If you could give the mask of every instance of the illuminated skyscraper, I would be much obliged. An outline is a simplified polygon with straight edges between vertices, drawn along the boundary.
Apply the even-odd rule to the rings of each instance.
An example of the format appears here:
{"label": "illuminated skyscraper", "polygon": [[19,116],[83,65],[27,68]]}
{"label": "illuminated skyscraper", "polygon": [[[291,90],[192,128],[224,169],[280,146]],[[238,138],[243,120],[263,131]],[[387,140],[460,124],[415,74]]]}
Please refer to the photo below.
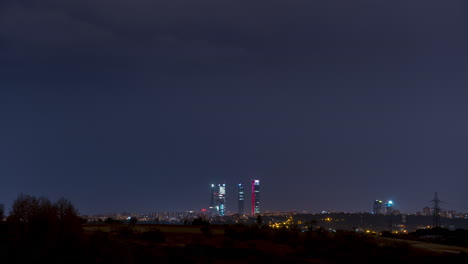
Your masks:
{"label": "illuminated skyscraper", "polygon": [[218,209],[216,205],[219,189],[215,184],[211,184],[210,191],[210,197],[209,212],[211,216],[219,215],[218,214]]}
{"label": "illuminated skyscraper", "polygon": [[393,214],[393,212],[394,204],[392,200],[389,200],[385,205],[385,214]]}
{"label": "illuminated skyscraper", "polygon": [[226,200],[226,186],[223,182],[223,184],[214,185],[216,184],[211,184],[210,195],[210,204],[209,208],[211,217],[212,216],[224,216],[226,211],[226,206],[225,208]]}
{"label": "illuminated skyscraper", "polygon": [[225,216],[226,208],[225,206],[226,202],[226,186],[223,182],[223,184],[218,184],[219,191],[218,195],[218,199],[217,204],[219,216]]}
{"label": "illuminated skyscraper", "polygon": [[373,209],[372,214],[382,214],[382,204],[383,204],[382,200],[375,200],[373,205]]}
{"label": "illuminated skyscraper", "polygon": [[244,201],[245,197],[244,192],[244,187],[242,183],[239,183],[238,186],[238,214],[243,215],[244,215]]}
{"label": "illuminated skyscraper", "polygon": [[259,180],[252,180],[252,194],[251,192],[252,198],[252,204],[251,211],[252,215],[259,214],[260,212],[259,204],[260,198],[260,194],[259,196],[260,189]]}

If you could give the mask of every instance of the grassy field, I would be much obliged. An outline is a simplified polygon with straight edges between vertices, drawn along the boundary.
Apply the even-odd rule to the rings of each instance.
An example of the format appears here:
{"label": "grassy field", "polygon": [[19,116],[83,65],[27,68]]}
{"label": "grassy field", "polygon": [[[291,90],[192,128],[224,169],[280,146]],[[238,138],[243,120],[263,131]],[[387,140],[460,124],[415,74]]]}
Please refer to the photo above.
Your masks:
{"label": "grassy field", "polygon": [[464,247],[448,245],[432,243],[417,241],[399,239],[391,238],[381,238],[382,240],[391,241],[404,242],[410,245],[411,247],[428,251],[438,254],[453,254],[468,253],[468,247]]}
{"label": "grassy field", "polygon": [[[152,231],[156,229],[164,233],[170,233],[193,234],[202,234],[201,228],[200,226],[184,225],[169,225],[147,224],[138,224],[132,228],[134,232],[145,232]],[[92,232],[96,231],[109,232],[113,232],[126,225],[120,224],[84,224],[83,228],[85,232]],[[220,226],[211,226],[210,229],[211,234],[216,235],[220,235],[224,234],[224,228]]]}
{"label": "grassy field", "polygon": [[[304,232],[263,228],[255,226],[222,226],[210,225],[206,226],[141,224],[130,226],[126,224],[85,224],[83,228],[90,244],[99,249],[99,255],[108,252],[114,252],[105,256],[111,259],[124,259],[133,260],[141,257],[147,260],[157,260],[163,263],[301,263],[434,263],[467,263],[468,249],[466,248],[389,238],[380,238],[346,231],[334,233],[317,231],[311,232]],[[117,257],[113,256],[117,251],[121,255]]]}

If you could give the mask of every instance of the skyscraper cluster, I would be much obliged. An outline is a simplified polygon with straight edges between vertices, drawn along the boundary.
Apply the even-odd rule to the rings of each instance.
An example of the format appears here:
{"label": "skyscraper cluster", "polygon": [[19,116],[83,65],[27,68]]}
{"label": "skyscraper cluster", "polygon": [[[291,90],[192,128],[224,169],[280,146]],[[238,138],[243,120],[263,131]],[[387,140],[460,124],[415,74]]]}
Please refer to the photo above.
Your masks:
{"label": "skyscraper cluster", "polygon": [[[226,210],[226,183],[220,184],[211,184],[210,195],[210,202],[209,211],[211,216],[225,216],[227,211]],[[251,185],[251,201],[252,205],[251,212],[252,215],[259,214],[260,212],[260,180],[253,179]],[[245,197],[246,197],[244,185],[243,183],[237,183],[237,213],[241,215],[245,215]]]}
{"label": "skyscraper cluster", "polygon": [[392,200],[389,200],[385,203],[384,204],[382,200],[375,200],[373,204],[373,207],[372,214],[392,214],[393,212],[393,208],[394,204]]}

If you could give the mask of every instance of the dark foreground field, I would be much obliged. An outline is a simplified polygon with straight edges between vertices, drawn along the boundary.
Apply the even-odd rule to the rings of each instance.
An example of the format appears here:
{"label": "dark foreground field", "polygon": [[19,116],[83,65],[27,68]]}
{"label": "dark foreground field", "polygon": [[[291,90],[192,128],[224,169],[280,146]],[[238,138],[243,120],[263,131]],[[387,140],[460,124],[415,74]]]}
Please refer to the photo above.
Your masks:
{"label": "dark foreground field", "polygon": [[[53,234],[53,230],[47,233],[27,233],[32,230],[26,230],[3,223],[1,227],[0,248],[0,257],[3,263],[162,263],[468,263],[466,248],[443,246],[425,243],[406,242],[398,239],[381,238],[348,232],[340,232],[332,233],[319,230],[304,232],[286,229],[270,229],[265,227],[234,225],[217,226],[211,225],[156,225],[100,224],[93,225],[85,224],[79,229],[67,234]],[[14,233],[11,228],[22,230],[20,234]]]}
{"label": "dark foreground field", "polygon": [[437,245],[432,248],[426,243],[409,244],[402,240],[378,238],[349,232],[330,233],[319,230],[304,232],[285,229],[281,230],[238,225],[223,226],[153,225],[137,225],[133,227],[124,225],[85,225],[84,229],[88,243],[92,243],[95,250],[92,254],[102,263],[352,263],[467,263],[468,259],[464,248],[441,246],[442,250]]}

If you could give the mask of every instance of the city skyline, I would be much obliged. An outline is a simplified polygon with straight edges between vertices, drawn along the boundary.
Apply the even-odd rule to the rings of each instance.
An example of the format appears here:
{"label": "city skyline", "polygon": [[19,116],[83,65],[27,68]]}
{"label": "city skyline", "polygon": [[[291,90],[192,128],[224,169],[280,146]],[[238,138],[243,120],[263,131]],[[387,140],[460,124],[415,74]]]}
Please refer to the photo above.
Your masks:
{"label": "city skyline", "polygon": [[[244,185],[241,183],[236,184],[236,191],[237,197],[235,197],[236,207],[229,210],[225,207],[228,203],[234,205],[233,199],[227,199],[226,195],[229,189],[229,184],[224,183],[214,184],[210,184],[209,207],[192,208],[185,210],[169,210],[165,211],[158,208],[153,208],[147,211],[135,210],[131,208],[121,211],[111,211],[107,210],[98,212],[88,213],[80,213],[83,215],[123,215],[144,214],[165,213],[171,215],[182,214],[205,215],[210,217],[225,216],[229,216],[238,214],[248,216],[254,216],[258,214],[294,213],[303,214],[345,213],[352,214],[358,214],[367,213],[377,215],[418,215],[429,216],[433,215],[434,209],[434,201],[442,202],[444,206],[438,208],[439,214],[443,217],[450,217],[455,214],[461,214],[468,215],[468,211],[458,211],[450,207],[446,207],[447,203],[437,199],[437,191],[435,198],[427,204],[413,211],[400,211],[401,201],[385,200],[373,200],[372,210],[355,211],[347,209],[345,210],[331,210],[324,208],[311,210],[299,209],[273,210],[267,209],[260,212],[259,209],[260,207],[258,202],[255,198],[259,193],[259,188],[254,188],[259,185],[259,180],[251,180],[251,192],[247,194],[244,190]],[[241,214],[241,210],[245,210],[245,197],[250,195],[251,199],[250,213],[245,212]],[[1,208],[4,208],[4,204],[0,203]],[[42,196],[47,199],[50,197]]]}

